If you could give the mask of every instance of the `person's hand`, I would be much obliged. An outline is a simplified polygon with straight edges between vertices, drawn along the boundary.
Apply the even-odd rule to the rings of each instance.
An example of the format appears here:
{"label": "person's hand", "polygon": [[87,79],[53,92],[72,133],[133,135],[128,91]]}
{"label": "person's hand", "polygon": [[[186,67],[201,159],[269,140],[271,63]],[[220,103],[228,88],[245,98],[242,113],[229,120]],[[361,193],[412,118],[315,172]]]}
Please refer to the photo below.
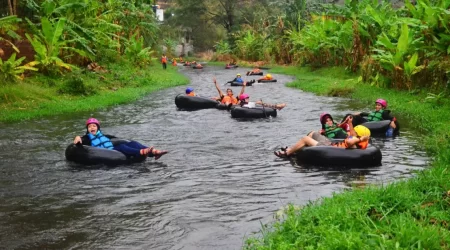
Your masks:
{"label": "person's hand", "polygon": [[362,141],[368,141],[370,137],[368,136],[361,136],[360,139]]}
{"label": "person's hand", "polygon": [[246,86],[247,84],[246,80],[245,82],[244,80],[243,86]]}
{"label": "person's hand", "polygon": [[74,144],[82,143],[81,137],[80,136],[76,136],[74,140]]}
{"label": "person's hand", "polygon": [[347,117],[346,122],[347,123],[352,124],[353,119],[353,115],[352,117],[351,115]]}
{"label": "person's hand", "polygon": [[216,85],[217,82],[215,77],[213,77],[213,81]]}

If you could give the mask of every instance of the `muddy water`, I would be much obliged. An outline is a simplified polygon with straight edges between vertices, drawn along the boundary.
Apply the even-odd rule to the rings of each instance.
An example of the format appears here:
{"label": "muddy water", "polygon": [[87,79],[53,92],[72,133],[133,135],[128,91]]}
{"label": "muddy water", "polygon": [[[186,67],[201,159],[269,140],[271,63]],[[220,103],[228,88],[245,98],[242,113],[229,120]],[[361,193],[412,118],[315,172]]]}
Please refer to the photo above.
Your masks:
{"label": "muddy water", "polygon": [[[368,183],[384,183],[410,177],[413,171],[423,169],[427,164],[427,156],[417,148],[414,134],[404,126],[402,136],[394,139],[377,139],[373,142],[382,149],[383,164],[379,167],[344,170],[323,169],[300,166],[276,158],[272,152],[282,146],[290,145],[311,130],[319,129],[318,115],[326,110],[339,117],[351,110],[355,111],[353,106],[341,105],[348,100],[326,97],[321,97],[283,86],[292,79],[286,76],[273,74],[279,82],[259,84],[246,89],[251,99],[270,103],[285,102],[289,105],[273,119],[246,121],[232,119],[227,111],[203,110],[193,112],[177,111],[173,98],[186,87],[178,87],[153,93],[134,103],[101,110],[93,113],[80,113],[9,125],[0,125],[0,201],[0,248],[11,249],[240,249],[245,238],[260,229],[260,223],[270,222],[274,212],[290,202],[302,204],[347,188]],[[64,160],[64,149],[75,137],[84,133],[83,124],[88,116],[97,117],[102,123],[103,132],[123,138],[133,139],[171,152],[157,161],[149,160],[143,163],[113,168],[82,169]],[[204,70],[181,69],[191,80],[191,85],[199,95],[208,96],[218,95],[211,80],[214,75],[222,85],[237,73],[245,73],[245,69],[224,70],[207,66]],[[241,88],[233,87],[236,95]]]}

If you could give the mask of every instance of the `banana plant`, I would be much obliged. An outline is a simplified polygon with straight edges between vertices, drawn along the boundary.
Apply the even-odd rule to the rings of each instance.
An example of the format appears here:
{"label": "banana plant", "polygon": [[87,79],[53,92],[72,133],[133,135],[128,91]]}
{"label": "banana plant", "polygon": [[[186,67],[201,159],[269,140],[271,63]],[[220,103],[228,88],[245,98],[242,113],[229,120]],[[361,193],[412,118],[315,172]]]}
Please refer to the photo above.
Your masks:
{"label": "banana plant", "polygon": [[37,71],[38,71],[38,69],[34,67],[35,63],[29,63],[25,65],[21,65],[23,60],[26,58],[22,57],[16,60],[16,53],[13,53],[8,60],[4,61],[0,58],[0,81],[4,83],[13,82],[17,80],[21,80],[24,78],[23,74],[26,70]]}
{"label": "banana plant", "polygon": [[12,38],[15,39],[20,39],[21,37],[14,31],[18,29],[18,23],[21,22],[21,19],[14,15],[15,16],[8,16],[0,18],[0,41],[3,41],[7,43],[18,53],[19,53],[19,49],[9,40],[4,38],[6,34],[7,35]]}
{"label": "banana plant", "polygon": [[[376,43],[380,47],[373,50],[377,53],[373,57],[373,59],[377,60],[384,69],[391,73],[394,78],[395,84],[400,85],[403,80],[403,74],[405,74],[407,82],[405,83],[409,89],[411,87],[410,82],[412,75],[419,72],[422,68],[420,67],[416,68],[416,64],[418,57],[417,51],[411,58],[409,62],[405,62],[405,58],[420,47],[420,45],[422,38],[415,39],[407,24],[403,24],[401,30],[400,36],[396,45],[392,43],[386,34],[382,33]],[[409,67],[405,73],[404,71],[404,67]]]}
{"label": "banana plant", "polygon": [[216,50],[216,53],[219,54],[223,55],[227,54],[231,54],[232,50],[230,44],[226,41],[222,40],[222,41],[217,42],[215,46],[214,46]]}
{"label": "banana plant", "polygon": [[448,42],[448,35],[450,35],[450,12],[448,9],[450,6],[450,1],[442,0],[432,3],[428,0],[418,0],[416,5],[412,5],[409,0],[405,0],[405,6],[407,7],[417,24],[417,27],[423,35],[428,46],[434,46],[428,49],[428,51],[433,51],[435,46],[442,54],[450,54],[450,45]]}
{"label": "banana plant", "polygon": [[61,18],[54,24],[50,22],[50,20],[44,17],[45,18],[41,18],[41,29],[37,29],[28,19],[26,19],[34,32],[33,37],[26,33],[25,35],[33,47],[36,53],[34,63],[39,66],[41,71],[46,74],[50,74],[61,73],[61,69],[72,70],[75,66],[64,62],[60,57],[60,53],[64,51],[71,51],[82,56],[86,56],[85,52],[66,45],[75,42],[72,40],[64,40],[63,35],[64,27],[66,19]]}
{"label": "banana plant", "polygon": [[153,52],[150,47],[145,47],[144,44],[144,39],[141,35],[138,39],[137,34],[134,34],[129,41],[129,44],[125,50],[125,54],[128,60],[132,61],[136,65],[141,67],[151,62],[151,56]]}
{"label": "banana plant", "polygon": [[417,52],[413,54],[413,55],[410,59],[410,60],[406,62],[405,60],[404,65],[404,72],[406,79],[406,83],[405,83],[409,91],[410,89],[411,91],[412,83],[412,76],[418,73],[424,69],[426,67],[423,65],[417,66],[418,57],[418,53]]}

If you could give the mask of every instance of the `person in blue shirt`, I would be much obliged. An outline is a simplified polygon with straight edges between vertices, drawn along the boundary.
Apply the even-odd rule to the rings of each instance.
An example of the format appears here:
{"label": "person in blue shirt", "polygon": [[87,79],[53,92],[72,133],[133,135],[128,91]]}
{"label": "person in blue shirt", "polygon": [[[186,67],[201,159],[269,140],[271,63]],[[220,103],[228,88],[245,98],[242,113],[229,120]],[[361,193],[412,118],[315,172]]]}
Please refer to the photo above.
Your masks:
{"label": "person in blue shirt", "polygon": [[242,75],[238,73],[236,77],[233,81],[236,82],[243,83],[244,81],[241,76]]}
{"label": "person in blue shirt", "polygon": [[86,134],[83,136],[76,136],[73,143],[76,144],[80,143],[80,144],[94,147],[103,148],[111,150],[116,150],[128,156],[143,156],[154,157],[156,160],[167,153],[169,152],[167,151],[158,150],[153,147],[149,147],[141,144],[139,142],[133,141],[114,146],[110,139],[116,137],[109,135],[105,135],[101,132],[100,127],[100,123],[97,119],[93,118],[89,118],[86,122]]}

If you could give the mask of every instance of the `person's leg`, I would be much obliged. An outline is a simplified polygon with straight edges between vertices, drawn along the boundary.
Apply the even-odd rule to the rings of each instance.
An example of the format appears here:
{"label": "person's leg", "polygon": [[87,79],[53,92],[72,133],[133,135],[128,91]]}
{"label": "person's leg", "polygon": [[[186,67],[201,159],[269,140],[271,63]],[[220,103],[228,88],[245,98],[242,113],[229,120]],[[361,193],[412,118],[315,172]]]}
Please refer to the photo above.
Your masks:
{"label": "person's leg", "polygon": [[127,146],[138,149],[142,149],[149,148],[149,147],[142,144],[136,141],[131,141],[125,144],[127,145]]}
{"label": "person's leg", "polygon": [[317,141],[308,136],[304,136],[306,137],[301,138],[297,143],[292,146],[282,150],[274,152],[276,156],[280,157],[281,158],[285,158],[291,155],[305,146],[315,146],[319,143]]}
{"label": "person's leg", "polygon": [[141,153],[146,154],[150,157],[151,157],[155,156],[154,152],[156,153],[159,150],[154,149],[153,147],[149,147],[142,144],[136,141],[131,141],[125,144],[128,147],[140,150],[144,149],[146,151],[140,151]]}
{"label": "person's leg", "polygon": [[310,137],[306,136],[305,136],[292,146],[287,148],[286,153],[288,156],[294,153],[299,150],[305,146],[315,146],[319,143],[318,142]]}
{"label": "person's leg", "polygon": [[153,147],[149,147],[142,144],[136,141],[131,141],[125,144],[125,145],[131,148],[134,148],[140,150],[145,150],[143,151],[139,151],[142,152],[150,157],[155,157],[155,160],[159,159],[161,156],[169,152],[167,151],[154,149]]}
{"label": "person's leg", "polygon": [[324,136],[317,132],[313,131],[312,132],[308,134],[308,136],[315,140],[322,145],[331,145],[331,141],[325,136]]}
{"label": "person's leg", "polygon": [[130,156],[138,156],[142,155],[141,153],[141,149],[131,147],[127,145],[129,143],[123,143],[125,144],[120,144],[114,147],[114,150],[116,150],[123,153],[124,154]]}

